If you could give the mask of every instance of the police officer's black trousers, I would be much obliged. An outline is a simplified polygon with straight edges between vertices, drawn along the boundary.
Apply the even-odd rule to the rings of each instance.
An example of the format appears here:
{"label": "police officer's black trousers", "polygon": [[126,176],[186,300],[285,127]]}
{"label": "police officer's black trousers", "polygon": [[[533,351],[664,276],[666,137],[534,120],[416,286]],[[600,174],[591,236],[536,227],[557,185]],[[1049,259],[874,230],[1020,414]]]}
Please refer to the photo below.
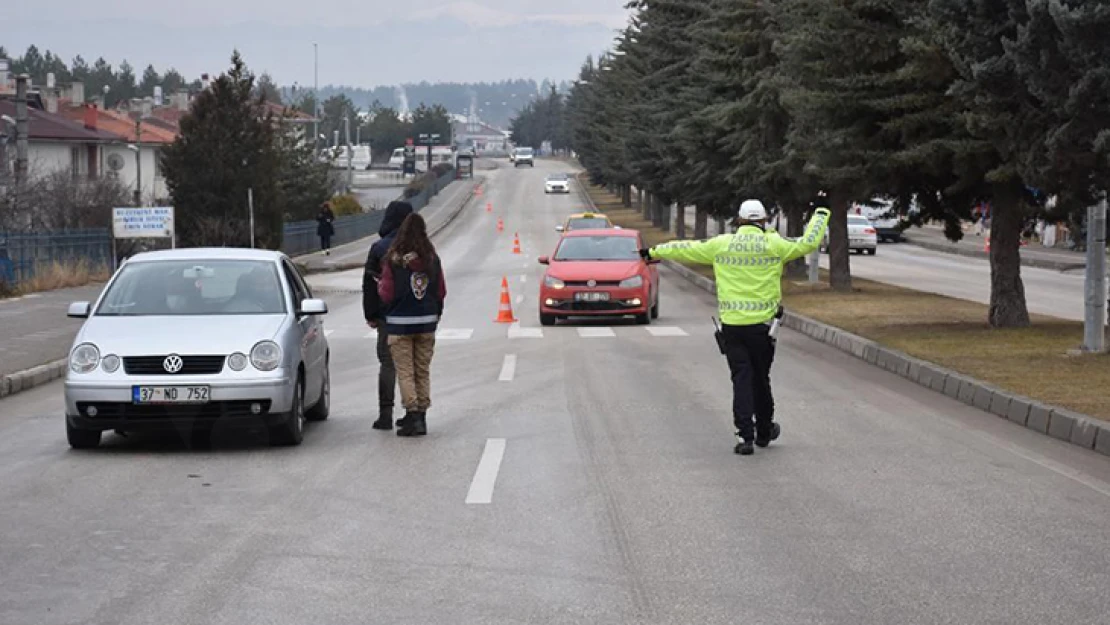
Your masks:
{"label": "police officer's black trousers", "polygon": [[[760,323],[755,325],[735,326],[726,325],[722,328],[726,344],[726,354],[732,378],[734,398],[733,405],[735,427],[743,440],[752,441],[757,433],[762,439],[770,435],[774,413],[774,402],[770,382],[770,372],[775,352],[775,345],[769,334],[769,325]],[[753,430],[753,415],[756,422]]]}

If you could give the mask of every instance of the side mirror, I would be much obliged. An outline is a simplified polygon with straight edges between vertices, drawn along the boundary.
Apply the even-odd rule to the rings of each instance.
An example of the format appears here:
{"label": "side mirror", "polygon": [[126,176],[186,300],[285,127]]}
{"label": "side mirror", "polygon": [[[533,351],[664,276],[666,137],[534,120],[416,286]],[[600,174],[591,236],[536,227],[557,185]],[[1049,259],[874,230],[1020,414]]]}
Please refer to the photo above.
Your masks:
{"label": "side mirror", "polygon": [[543,265],[549,265],[550,263],[550,258],[547,256],[542,256],[538,258],[538,262]]}
{"label": "side mirror", "polygon": [[299,313],[303,315],[322,315],[328,313],[327,303],[320,299],[306,299],[301,302]]}
{"label": "side mirror", "polygon": [[75,302],[70,304],[67,313],[67,317],[84,319],[89,317],[91,307],[89,302]]}
{"label": "side mirror", "polygon": [[557,233],[558,232],[564,232],[565,229],[563,225],[557,225],[555,229]]}

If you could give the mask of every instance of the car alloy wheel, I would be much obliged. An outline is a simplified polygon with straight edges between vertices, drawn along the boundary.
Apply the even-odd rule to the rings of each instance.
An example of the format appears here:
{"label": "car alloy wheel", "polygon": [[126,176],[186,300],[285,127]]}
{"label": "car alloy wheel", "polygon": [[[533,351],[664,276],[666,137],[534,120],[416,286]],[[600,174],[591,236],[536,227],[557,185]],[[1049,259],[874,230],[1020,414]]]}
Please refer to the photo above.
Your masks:
{"label": "car alloy wheel", "polygon": [[284,423],[275,426],[271,433],[272,445],[295,446],[303,442],[305,418],[304,405],[304,380],[302,374],[298,379],[294,390],[293,403],[290,413]]}
{"label": "car alloy wheel", "polygon": [[327,419],[330,413],[330,370],[329,363],[325,361],[325,368],[323,374],[323,379],[320,399],[318,401],[316,405],[306,412],[306,419],[309,421],[323,421]]}

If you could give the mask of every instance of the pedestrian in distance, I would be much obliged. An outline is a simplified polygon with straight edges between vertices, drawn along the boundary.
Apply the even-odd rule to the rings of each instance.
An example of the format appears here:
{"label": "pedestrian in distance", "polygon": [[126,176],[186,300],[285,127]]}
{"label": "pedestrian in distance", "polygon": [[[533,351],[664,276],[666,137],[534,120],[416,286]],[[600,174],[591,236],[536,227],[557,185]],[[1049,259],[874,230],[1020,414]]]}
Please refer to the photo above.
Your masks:
{"label": "pedestrian in distance", "polygon": [[[388,341],[388,335],[385,320],[385,314],[378,291],[378,285],[381,275],[382,260],[388,252],[402,223],[414,210],[410,203],[403,201],[393,201],[387,206],[378,232],[379,238],[370,248],[365,265],[362,285],[364,318],[369,326],[377,331],[376,354],[379,362],[378,389],[379,416],[372,426],[378,430],[391,430],[393,426],[393,411],[395,403],[395,390],[397,383],[396,371]],[[404,426],[400,421],[397,426]]]}
{"label": "pedestrian in distance", "polygon": [[321,249],[325,255],[330,255],[331,241],[335,233],[334,226],[335,216],[329,201],[321,205],[320,210],[316,218],[318,224],[317,233],[321,242]]}
{"label": "pedestrian in distance", "polygon": [[767,228],[767,212],[759,200],[745,200],[732,224],[738,228],[734,234],[723,234],[705,241],[675,241],[639,251],[645,259],[666,259],[714,266],[721,328],[719,342],[729,366],[733,389],[733,414],[736,438],[735,453],[746,456],[754,453],[754,446],[766,447],[781,434],[781,427],[774,419],[774,403],[770,381],[770,370],[774,359],[778,321],[782,314],[781,278],[784,264],[816,251],[824,236],[830,214],[823,193],[814,202],[815,211],[800,239],[784,239],[772,228]]}
{"label": "pedestrian in distance", "polygon": [[427,434],[426,415],[431,405],[430,369],[435,347],[435,334],[443,312],[446,293],[446,282],[441,262],[428,236],[425,220],[414,212],[405,219],[382,263],[382,273],[378,285],[379,295],[386,311],[385,319],[389,344],[397,371],[405,412],[404,423],[397,432],[398,436],[421,436]]}

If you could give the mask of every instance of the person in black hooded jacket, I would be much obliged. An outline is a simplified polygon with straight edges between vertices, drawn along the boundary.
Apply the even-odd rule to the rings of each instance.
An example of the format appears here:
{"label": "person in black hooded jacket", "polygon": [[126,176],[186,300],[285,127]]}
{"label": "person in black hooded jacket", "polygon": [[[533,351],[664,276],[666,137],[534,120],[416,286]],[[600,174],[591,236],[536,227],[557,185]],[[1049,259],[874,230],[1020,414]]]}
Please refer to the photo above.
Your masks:
{"label": "person in black hooded jacket", "polygon": [[[372,426],[376,430],[391,430],[393,426],[393,409],[395,401],[396,377],[396,370],[388,342],[388,336],[384,320],[385,314],[378,291],[378,282],[381,277],[383,259],[388,252],[404,219],[414,212],[410,203],[403,201],[393,201],[387,206],[379,232],[380,239],[371,246],[365,266],[362,287],[364,316],[369,326],[377,330],[377,357],[380,364],[378,386],[379,416]],[[399,422],[399,426],[405,425]]]}

